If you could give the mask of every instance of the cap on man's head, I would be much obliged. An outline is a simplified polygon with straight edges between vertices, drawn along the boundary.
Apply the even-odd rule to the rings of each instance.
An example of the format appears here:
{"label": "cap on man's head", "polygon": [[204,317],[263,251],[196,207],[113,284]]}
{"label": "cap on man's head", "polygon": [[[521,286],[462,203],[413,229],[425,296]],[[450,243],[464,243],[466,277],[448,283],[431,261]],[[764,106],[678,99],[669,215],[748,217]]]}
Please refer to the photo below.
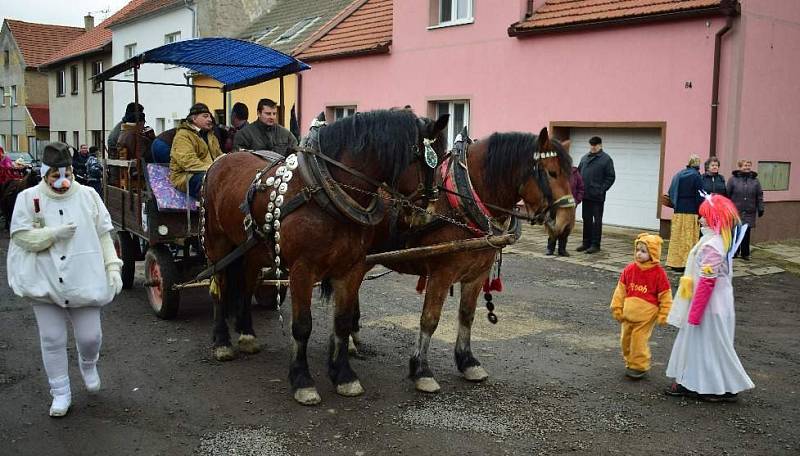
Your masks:
{"label": "cap on man's head", "polygon": [[205,113],[211,114],[210,110],[209,109],[206,104],[202,103],[195,103],[190,109],[188,116],[193,116]]}
{"label": "cap on man's head", "polygon": [[44,149],[41,162],[51,168],[57,168],[71,166],[72,162],[72,150],[67,144],[59,142],[50,142]]}
{"label": "cap on man's head", "polygon": [[594,136],[589,139],[589,144],[593,146],[597,145],[602,144],[602,139],[598,136]]}
{"label": "cap on man's head", "polygon": [[[133,113],[137,110],[137,103],[133,102],[131,102],[126,106],[126,110],[125,112],[126,114]],[[140,113],[144,112],[144,107],[140,104],[138,104],[138,110]]]}

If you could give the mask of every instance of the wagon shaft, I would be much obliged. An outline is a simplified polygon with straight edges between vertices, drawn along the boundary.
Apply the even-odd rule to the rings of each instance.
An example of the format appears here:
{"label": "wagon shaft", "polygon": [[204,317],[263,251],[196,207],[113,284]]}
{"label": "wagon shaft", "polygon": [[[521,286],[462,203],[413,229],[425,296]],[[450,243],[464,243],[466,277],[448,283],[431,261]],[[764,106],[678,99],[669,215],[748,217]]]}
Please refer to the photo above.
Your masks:
{"label": "wagon shaft", "polygon": [[455,241],[428,246],[405,249],[369,255],[366,258],[366,263],[370,265],[401,262],[425,258],[452,253],[468,251],[491,249],[501,249],[516,242],[517,238],[514,234],[505,234],[502,235]]}

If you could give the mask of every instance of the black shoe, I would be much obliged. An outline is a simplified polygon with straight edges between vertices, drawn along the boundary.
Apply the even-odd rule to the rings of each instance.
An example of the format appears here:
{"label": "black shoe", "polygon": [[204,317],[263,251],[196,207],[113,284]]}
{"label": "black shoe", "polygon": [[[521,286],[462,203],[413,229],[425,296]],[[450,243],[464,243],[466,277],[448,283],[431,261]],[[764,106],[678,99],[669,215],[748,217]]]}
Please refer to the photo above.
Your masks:
{"label": "black shoe", "polygon": [[571,256],[570,255],[566,250],[567,249],[563,249],[558,251],[558,256],[567,257]]}
{"label": "black shoe", "polygon": [[590,254],[596,253],[600,251],[600,247],[596,246],[592,246],[585,250],[585,253]]}
{"label": "black shoe", "polygon": [[745,261],[750,261],[751,259],[752,258],[748,255],[743,255],[742,254],[741,259]]}
{"label": "black shoe", "polygon": [[685,267],[670,267],[671,270],[675,272],[683,273],[685,271]]}
{"label": "black shoe", "polygon": [[721,399],[726,402],[737,402],[738,400],[738,394],[736,393],[726,393],[722,395],[721,394]]}
{"label": "black shoe", "polygon": [[553,256],[554,254],[554,250],[552,249],[547,249],[546,252],[546,256]]}
{"label": "black shoe", "polygon": [[677,397],[690,397],[694,398],[699,397],[697,393],[688,389],[677,383],[672,383],[672,385],[663,392],[667,395]]}
{"label": "black shoe", "polygon": [[642,371],[634,369],[628,368],[627,367],[625,375],[628,377],[632,379],[639,380],[646,376],[647,375],[647,371]]}
{"label": "black shoe", "polygon": [[582,252],[588,249],[590,247],[586,245],[582,245],[575,249],[577,250],[575,251]]}

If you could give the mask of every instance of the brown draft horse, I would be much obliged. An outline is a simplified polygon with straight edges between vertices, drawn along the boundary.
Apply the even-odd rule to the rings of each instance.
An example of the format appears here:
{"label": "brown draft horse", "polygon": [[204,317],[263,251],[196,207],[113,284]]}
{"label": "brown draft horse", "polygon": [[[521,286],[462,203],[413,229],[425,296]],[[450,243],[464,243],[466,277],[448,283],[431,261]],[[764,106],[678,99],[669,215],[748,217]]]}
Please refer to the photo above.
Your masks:
{"label": "brown draft horse", "polygon": [[[545,221],[557,234],[571,231],[575,218],[575,206],[569,182],[572,164],[567,149],[570,144],[548,139],[547,129],[542,129],[538,137],[528,133],[496,133],[468,148],[467,162],[470,180],[477,195],[484,203],[511,211],[519,200],[523,200],[528,213],[545,215]],[[409,362],[409,375],[415,382],[416,389],[426,392],[437,392],[440,388],[428,364],[429,343],[439,323],[443,305],[450,286],[456,283],[461,283],[458,332],[455,348],[455,360],[457,367],[468,381],[481,382],[489,376],[471,351],[470,337],[478,298],[494,263],[496,250],[488,249],[441,255],[411,262],[393,263],[383,265],[402,273],[419,275],[422,280],[427,279],[417,347]],[[417,247],[482,236],[455,224],[445,223],[410,242],[406,247]],[[436,213],[461,220],[465,220],[442,194],[436,204]],[[502,226],[509,215],[489,208],[490,216]],[[353,341],[359,346],[358,333],[354,332]],[[385,223],[381,237],[388,237]]]}
{"label": "brown draft horse", "polygon": [[[332,285],[335,299],[334,326],[330,339],[328,358],[328,373],[339,394],[349,396],[362,395],[363,389],[349,362],[347,349],[353,322],[358,290],[365,272],[364,260],[376,227],[356,223],[326,212],[313,199],[280,219],[280,266],[289,270],[292,311],[291,328],[294,344],[288,377],[296,400],[301,404],[312,405],[321,401],[307,363],[308,342],[312,329],[311,303],[313,284],[327,277]],[[443,116],[436,121],[417,117],[409,110],[358,113],[327,126],[319,132],[319,153],[332,158],[378,182],[383,182],[403,195],[416,194],[427,166],[424,160],[425,140],[435,140],[447,126],[448,116]],[[215,263],[247,240],[240,204],[244,201],[257,172],[267,167],[265,161],[249,152],[225,155],[215,162],[207,172],[203,190],[204,228],[203,244],[210,263]],[[214,356],[225,358],[231,344],[226,319],[229,312],[235,313],[241,351],[256,347],[250,314],[250,297],[257,285],[261,269],[276,264],[274,238],[258,245],[214,276],[217,289],[214,306]],[[332,177],[362,208],[367,206],[379,189],[376,185],[334,166],[329,166]],[[255,223],[264,223],[270,201],[266,192],[257,192],[250,209]],[[297,168],[284,194],[287,200],[304,191],[311,191]],[[276,175],[275,166],[262,175],[268,180]],[[443,140],[433,143],[442,154]]]}

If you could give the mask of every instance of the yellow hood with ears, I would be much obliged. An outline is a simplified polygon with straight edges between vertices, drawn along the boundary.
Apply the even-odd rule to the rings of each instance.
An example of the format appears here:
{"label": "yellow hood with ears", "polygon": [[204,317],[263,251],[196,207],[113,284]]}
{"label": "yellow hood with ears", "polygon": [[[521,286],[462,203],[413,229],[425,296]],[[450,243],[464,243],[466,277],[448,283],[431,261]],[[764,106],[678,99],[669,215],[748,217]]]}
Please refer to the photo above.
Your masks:
{"label": "yellow hood with ears", "polygon": [[661,250],[663,242],[663,239],[658,235],[642,233],[637,236],[634,242],[634,261],[636,261],[635,254],[637,244],[641,242],[646,245],[651,259],[645,263],[638,263],[642,266],[654,265],[660,263]]}

